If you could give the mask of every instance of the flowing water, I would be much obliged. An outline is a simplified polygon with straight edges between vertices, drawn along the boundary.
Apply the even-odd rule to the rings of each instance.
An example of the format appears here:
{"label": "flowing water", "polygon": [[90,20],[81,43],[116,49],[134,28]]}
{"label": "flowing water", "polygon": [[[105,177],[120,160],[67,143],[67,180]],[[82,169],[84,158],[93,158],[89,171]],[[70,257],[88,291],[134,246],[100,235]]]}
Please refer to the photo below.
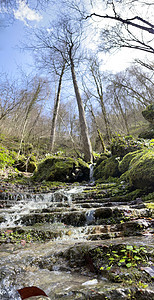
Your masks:
{"label": "flowing water", "polygon": [[[109,207],[109,199],[107,198],[94,199],[91,186],[73,186],[50,193],[35,194],[21,193],[16,193],[9,195],[3,195],[0,218],[1,222],[0,226],[2,231],[17,230],[21,228],[23,230],[32,230],[44,236],[49,233],[50,240],[45,242],[15,243],[1,243],[0,250],[0,300],[17,300],[21,299],[16,290],[28,286],[37,286],[44,290],[51,300],[64,298],[72,300],[77,299],[90,299],[82,296],[94,289],[104,290],[111,287],[111,283],[108,279],[103,277],[99,278],[96,275],[88,273],[79,273],[67,268],[62,260],[55,260],[56,255],[77,244],[106,244],[114,243],[151,245],[153,242],[153,235],[148,234],[141,237],[122,237],[122,225],[106,225],[102,220],[102,214],[106,221],[111,213],[113,217],[115,208],[117,212],[117,204],[110,203],[111,207]],[[118,208],[119,215],[123,210],[129,214],[135,211],[136,216],[145,214],[149,214],[148,210],[138,209],[128,209],[128,205],[121,204],[121,210]],[[116,283],[112,284],[112,288],[119,288],[120,284]],[[145,229],[149,227],[148,221],[144,220]],[[101,193],[105,195],[106,187]],[[88,192],[85,191],[88,187]]]}
{"label": "flowing water", "polygon": [[1,209],[1,217],[5,219],[3,220],[5,221],[1,222],[0,228],[12,227],[21,226],[21,217],[39,211],[39,212],[43,210],[44,209],[54,209],[61,206],[71,207],[72,205],[72,196],[75,194],[81,193],[83,191],[84,187],[80,186],[81,187],[74,187],[70,189],[60,189],[57,191],[50,193],[39,194],[35,194],[31,193],[31,194],[22,193],[12,194],[10,200],[10,195],[6,194],[4,197],[7,208]]}

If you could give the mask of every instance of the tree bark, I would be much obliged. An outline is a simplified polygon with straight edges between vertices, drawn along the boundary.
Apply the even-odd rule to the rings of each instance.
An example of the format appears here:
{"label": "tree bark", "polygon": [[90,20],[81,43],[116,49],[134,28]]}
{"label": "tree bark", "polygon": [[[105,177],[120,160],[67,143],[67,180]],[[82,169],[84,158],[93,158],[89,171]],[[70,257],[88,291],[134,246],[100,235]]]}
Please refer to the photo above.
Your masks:
{"label": "tree bark", "polygon": [[90,111],[94,120],[96,127],[99,139],[101,143],[102,149],[103,154],[106,150],[103,138],[102,134],[97,123],[97,121],[93,111],[92,105],[90,105]]}
{"label": "tree bark", "polygon": [[18,159],[21,152],[22,145],[23,139],[24,141],[24,136],[28,120],[29,115],[33,107],[33,106],[37,100],[41,89],[41,85],[40,82],[39,82],[35,92],[34,93],[34,94],[31,101],[30,100],[30,104],[28,106],[24,122],[22,132],[20,143],[19,149],[18,153],[17,158]]}
{"label": "tree bark", "polygon": [[92,162],[93,161],[92,148],[88,132],[87,121],[86,123],[85,113],[84,109],[83,104],[79,90],[76,77],[74,65],[74,61],[73,60],[71,51],[73,46],[70,47],[69,55],[71,66],[71,71],[74,88],[75,93],[78,106],[79,113],[79,117],[81,132],[82,141],[83,145],[83,149],[84,157],[85,161],[90,162]]}
{"label": "tree bark", "polygon": [[99,97],[101,107],[103,116],[104,118],[106,133],[106,137],[109,144],[110,144],[112,135],[110,127],[109,121],[107,117],[106,109],[104,104],[103,95],[103,88],[100,74],[99,70],[99,66],[95,65],[97,66],[94,66],[98,68],[98,73],[96,73],[95,69],[92,65],[91,67],[91,71],[94,81],[96,85],[97,92]]}
{"label": "tree bark", "polygon": [[55,140],[56,126],[58,114],[60,102],[60,97],[62,82],[62,78],[64,73],[65,67],[65,63],[62,68],[61,73],[59,79],[57,94],[56,96],[54,108],[52,121],[51,130],[50,138],[49,151],[51,151],[52,153],[53,149]]}

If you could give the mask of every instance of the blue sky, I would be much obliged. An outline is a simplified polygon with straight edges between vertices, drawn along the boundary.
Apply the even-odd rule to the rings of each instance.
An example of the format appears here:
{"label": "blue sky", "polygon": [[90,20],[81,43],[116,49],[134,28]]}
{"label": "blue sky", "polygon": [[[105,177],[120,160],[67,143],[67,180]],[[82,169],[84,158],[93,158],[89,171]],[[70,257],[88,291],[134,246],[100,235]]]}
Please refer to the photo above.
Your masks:
{"label": "blue sky", "polygon": [[20,50],[20,42],[23,38],[25,33],[25,27],[24,23],[18,20],[15,20],[13,24],[10,25],[6,28],[1,29],[0,32],[0,70],[3,72],[9,73],[14,76],[17,72],[19,66],[23,67],[24,69],[28,71],[28,64],[32,63],[33,61],[31,55]]}
{"label": "blue sky", "polygon": [[[13,11],[10,15],[10,24],[8,21],[9,15],[7,14],[0,15],[1,20],[3,16],[3,25],[5,26],[0,27],[0,72],[4,72],[8,73],[13,76],[16,76],[18,73],[18,69],[21,68],[28,74],[33,68],[32,67],[34,64],[32,54],[28,52],[22,50],[22,42],[26,40],[26,30],[32,28],[40,26],[44,26],[47,20],[47,13],[45,18],[45,12],[37,12],[31,9],[26,5],[24,1],[19,0],[19,8]],[[14,20],[12,22],[12,15],[14,16]],[[4,25],[7,24],[7,26]]]}
{"label": "blue sky", "polygon": [[[18,71],[19,67],[23,69],[23,71],[27,73],[31,72],[33,63],[33,58],[30,52],[23,51],[20,49],[22,40],[25,40],[25,36],[26,28],[29,28],[47,25],[49,19],[52,19],[56,17],[57,7],[57,2],[55,8],[52,3],[47,12],[40,11],[36,11],[32,9],[27,5],[26,5],[24,0],[19,0],[19,8],[11,11],[14,16],[14,21],[6,27],[0,27],[0,72],[4,72],[9,73],[10,76],[18,76]],[[142,58],[142,53],[129,49],[125,49],[113,55],[108,54],[103,56],[104,62],[104,66],[102,66],[108,70],[119,71],[129,66],[129,62],[133,60],[137,55],[137,58]],[[51,14],[50,16],[46,13],[51,10]],[[8,14],[6,14],[6,15],[8,19]]]}

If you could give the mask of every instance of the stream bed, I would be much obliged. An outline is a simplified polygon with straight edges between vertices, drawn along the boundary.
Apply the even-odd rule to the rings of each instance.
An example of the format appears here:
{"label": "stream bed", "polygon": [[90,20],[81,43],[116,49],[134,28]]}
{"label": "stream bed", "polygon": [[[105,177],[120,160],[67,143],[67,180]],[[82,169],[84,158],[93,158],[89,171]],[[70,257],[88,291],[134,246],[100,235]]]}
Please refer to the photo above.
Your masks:
{"label": "stream bed", "polygon": [[[0,228],[1,228],[0,245],[0,299],[21,300],[17,290],[27,286],[36,286],[42,289],[48,295],[49,299],[105,299],[154,299],[153,284],[154,275],[153,256],[154,245],[153,220],[151,211],[145,207],[141,200],[136,202],[132,201],[126,202],[126,200],[117,202],[115,198],[109,197],[108,191],[113,185],[103,185],[100,191],[92,186],[74,186],[43,194],[27,193],[1,193]],[[126,258],[121,254],[125,251]]]}

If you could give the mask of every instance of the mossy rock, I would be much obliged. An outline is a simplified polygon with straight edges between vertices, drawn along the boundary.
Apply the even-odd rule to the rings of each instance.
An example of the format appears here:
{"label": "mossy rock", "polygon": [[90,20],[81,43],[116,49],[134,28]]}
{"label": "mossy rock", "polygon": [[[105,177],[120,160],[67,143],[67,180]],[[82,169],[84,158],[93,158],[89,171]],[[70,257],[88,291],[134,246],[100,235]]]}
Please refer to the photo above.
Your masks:
{"label": "mossy rock", "polygon": [[113,156],[109,158],[102,161],[99,165],[94,168],[94,176],[95,180],[97,180],[101,178],[105,180],[106,179],[110,177],[117,177],[121,175],[121,174],[118,168],[118,164],[119,164],[116,156]]}
{"label": "mossy rock", "polygon": [[74,160],[76,159],[70,158],[50,157],[41,162],[38,166],[38,168],[36,172],[34,172],[33,179],[37,181],[44,181],[42,180],[49,181],[73,182],[78,181],[89,180],[89,166],[85,163],[80,161]]}
{"label": "mossy rock", "polygon": [[152,124],[154,124],[154,104],[150,104],[152,105],[147,106],[145,110],[143,111],[142,112],[143,117],[149,122]]}
{"label": "mossy rock", "polygon": [[154,125],[150,126],[145,130],[140,133],[138,137],[141,138],[147,139],[151,139],[154,138]]}
{"label": "mossy rock", "polygon": [[139,138],[150,139],[154,138],[154,104],[150,104],[152,105],[147,106],[145,110],[143,111],[142,112],[143,117],[150,123],[148,128],[144,130],[139,134]]}
{"label": "mossy rock", "polygon": [[27,160],[27,158],[23,155],[21,155],[19,159],[20,160],[15,161],[14,167],[15,167],[21,172],[27,172],[32,173],[36,170],[37,166],[36,161],[30,160],[32,159]]}
{"label": "mossy rock", "polygon": [[154,150],[149,150],[147,151],[143,151],[141,156],[140,152],[138,155],[137,155],[131,160],[128,172],[129,172],[129,178],[131,185],[132,185],[136,188],[152,188],[150,189],[154,190]]}
{"label": "mossy rock", "polygon": [[142,149],[142,145],[132,138],[131,136],[123,137],[119,135],[112,139],[111,146],[111,151],[112,155],[115,155],[120,157],[120,158],[124,157],[127,153]]}
{"label": "mossy rock", "polygon": [[140,150],[136,150],[138,151],[131,152],[127,154],[123,157],[122,161],[119,162],[119,167],[118,165],[119,170],[121,173],[125,173],[129,168],[129,165],[131,161],[134,157],[140,153],[140,155],[142,155],[142,151]]}
{"label": "mossy rock", "polygon": [[100,163],[110,157],[109,156],[109,155],[102,153],[98,159],[96,159],[96,165],[97,167]]}

